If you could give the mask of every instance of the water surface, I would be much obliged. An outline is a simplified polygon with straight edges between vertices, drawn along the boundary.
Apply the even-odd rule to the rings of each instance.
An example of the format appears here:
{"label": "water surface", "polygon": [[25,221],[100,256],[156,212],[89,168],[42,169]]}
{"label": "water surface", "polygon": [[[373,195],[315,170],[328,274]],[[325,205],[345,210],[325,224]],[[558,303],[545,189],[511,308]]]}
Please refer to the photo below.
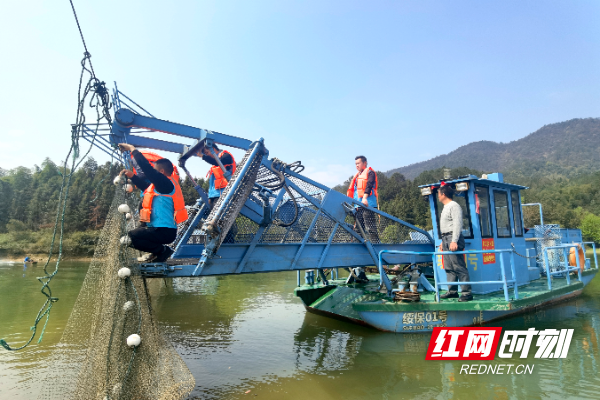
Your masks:
{"label": "water surface", "polygon": [[[430,334],[399,334],[387,333],[307,313],[299,300],[292,294],[297,280],[294,272],[190,279],[153,279],[149,286],[156,317],[194,375],[197,386],[190,399],[227,399],[250,398],[273,399],[470,399],[535,399],[540,398],[573,399],[597,399],[600,395],[599,361],[600,323],[600,281],[592,282],[580,298],[534,313],[515,317],[492,324],[509,329],[575,328],[568,359],[564,360],[535,360],[531,351],[529,359],[496,360],[492,363],[535,364],[533,375],[460,375],[461,361],[445,362],[424,360]],[[64,263],[52,287],[60,301],[56,304],[42,344],[35,344],[21,352],[0,351],[0,399],[29,399],[37,397],[43,377],[43,368],[53,347],[59,340],[87,269],[84,263]],[[23,270],[22,264],[0,264],[0,336],[12,344],[25,340],[35,315],[44,300],[36,280],[40,267]]]}

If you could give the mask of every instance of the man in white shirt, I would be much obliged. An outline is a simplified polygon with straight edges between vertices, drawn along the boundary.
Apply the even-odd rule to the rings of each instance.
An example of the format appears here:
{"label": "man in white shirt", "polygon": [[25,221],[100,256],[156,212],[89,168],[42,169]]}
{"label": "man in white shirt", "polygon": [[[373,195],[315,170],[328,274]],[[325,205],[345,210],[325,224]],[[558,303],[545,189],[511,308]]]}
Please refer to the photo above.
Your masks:
{"label": "man in white shirt", "polygon": [[[454,191],[449,185],[442,185],[437,192],[439,200],[444,206],[440,216],[440,228],[442,239],[442,243],[440,246],[440,251],[448,252],[463,251],[465,247],[464,238],[462,234],[462,225],[463,215],[461,206],[453,200]],[[470,281],[469,273],[465,261],[463,254],[455,255],[444,255],[444,269],[446,273],[448,282],[455,282],[457,281],[466,282]],[[461,290],[462,294],[459,299],[460,302],[470,301],[473,299],[470,285],[461,285]],[[458,287],[455,285],[448,285],[448,292],[439,297],[443,299],[454,298],[459,298],[457,291]]]}

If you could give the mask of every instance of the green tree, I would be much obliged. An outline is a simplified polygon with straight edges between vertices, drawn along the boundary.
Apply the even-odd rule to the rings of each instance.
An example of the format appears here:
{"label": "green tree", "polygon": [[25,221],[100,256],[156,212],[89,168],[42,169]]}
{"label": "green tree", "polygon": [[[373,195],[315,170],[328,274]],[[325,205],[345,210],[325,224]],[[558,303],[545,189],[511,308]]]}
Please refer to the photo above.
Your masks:
{"label": "green tree", "polygon": [[581,226],[580,228],[582,232],[583,239],[587,241],[592,241],[596,243],[600,243],[600,217],[591,213],[587,213],[582,219]]}

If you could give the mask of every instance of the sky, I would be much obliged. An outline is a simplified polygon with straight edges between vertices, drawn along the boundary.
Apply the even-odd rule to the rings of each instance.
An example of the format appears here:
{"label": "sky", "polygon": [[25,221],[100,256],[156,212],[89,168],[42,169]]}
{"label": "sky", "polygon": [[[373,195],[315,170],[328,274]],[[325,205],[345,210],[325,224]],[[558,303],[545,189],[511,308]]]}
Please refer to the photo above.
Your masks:
{"label": "sky", "polygon": [[[342,182],[355,172],[354,157],[364,154],[373,168],[384,171],[433,158],[476,140],[507,142],[519,139],[548,124],[576,118],[600,117],[600,2],[596,1],[258,1],[201,1],[105,0],[101,2],[73,0],[97,76],[128,95],[158,118],[254,140],[263,137],[271,155],[287,162],[302,160],[306,175],[330,187]],[[80,63],[84,50],[68,0],[29,0],[25,2],[3,2],[0,6],[0,91],[0,168],[32,167],[49,157],[57,163],[64,159],[70,145],[70,124],[75,122]],[[194,176],[205,176],[209,166],[198,159],[188,163]],[[96,149],[91,155],[101,163],[109,159]],[[232,152],[239,161],[243,153],[238,150]],[[174,161],[177,155],[164,153]]]}

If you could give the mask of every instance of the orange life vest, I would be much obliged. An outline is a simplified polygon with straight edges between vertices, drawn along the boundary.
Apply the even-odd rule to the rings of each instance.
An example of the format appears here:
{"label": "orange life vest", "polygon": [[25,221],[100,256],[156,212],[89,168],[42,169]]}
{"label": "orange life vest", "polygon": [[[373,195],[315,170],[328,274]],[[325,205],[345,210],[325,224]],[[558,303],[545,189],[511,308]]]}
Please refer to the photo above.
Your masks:
{"label": "orange life vest", "polygon": [[172,198],[174,206],[174,217],[176,224],[186,221],[188,219],[188,215],[181,189],[177,181],[173,176],[169,177],[175,188],[174,194],[170,195],[157,193],[152,183],[144,193],[142,204],[142,208],[140,211],[140,221],[148,223],[151,221],[152,205],[155,196],[161,196]]}
{"label": "orange life vest", "polygon": [[[215,189],[221,189],[226,187],[228,182],[224,175],[224,173],[218,165],[216,166],[212,166],[207,174],[207,178],[214,174],[215,178]],[[234,157],[228,151],[224,150],[218,154],[219,160],[222,155],[226,153],[230,155],[234,163],[224,165],[225,168],[232,167],[232,176],[236,170],[236,165]]]}
{"label": "orange life vest", "polygon": [[[154,166],[156,161],[165,158],[153,152],[148,150],[137,150],[141,153],[142,153],[152,166]],[[178,181],[180,180],[180,176],[178,172],[177,168],[174,164],[173,167],[173,173],[171,176],[175,177]],[[137,174],[135,168],[133,168],[133,172]],[[133,156],[130,157],[133,159]]]}
{"label": "orange life vest", "polygon": [[374,170],[370,167],[363,169],[362,173],[356,173],[351,182],[347,192],[347,196],[354,199],[354,186],[356,182],[356,184],[358,197],[360,200],[363,196],[367,185],[369,171],[373,171],[375,175],[375,184],[372,192],[378,199],[378,195],[377,191],[378,187],[378,182],[377,175]]}

